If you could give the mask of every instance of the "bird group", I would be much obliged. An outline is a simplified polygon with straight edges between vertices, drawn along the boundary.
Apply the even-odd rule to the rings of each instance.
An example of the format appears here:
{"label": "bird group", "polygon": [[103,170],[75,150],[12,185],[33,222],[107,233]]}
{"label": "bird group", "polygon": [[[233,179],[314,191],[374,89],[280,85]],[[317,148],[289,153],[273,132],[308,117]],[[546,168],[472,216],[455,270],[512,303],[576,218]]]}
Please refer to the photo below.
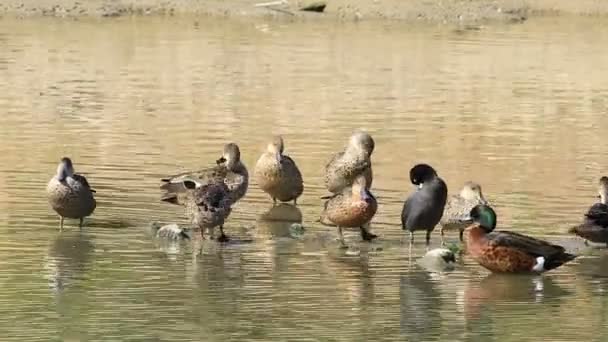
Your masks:
{"label": "bird group", "polygon": [[[467,253],[482,266],[493,272],[531,272],[540,273],[557,267],[575,258],[562,247],[529,236],[507,231],[496,231],[497,214],[484,197],[480,185],[473,182],[466,182],[460,192],[448,198],[448,187],[432,166],[418,163],[409,172],[410,181],[416,188],[404,202],[401,217],[401,228],[408,231],[411,245],[416,231],[425,231],[427,248],[430,240],[431,233],[438,225],[442,240],[446,231],[455,230],[460,231],[460,241],[464,241]],[[161,179],[161,201],[182,206],[193,227],[200,229],[201,238],[215,239],[214,228],[219,227],[218,242],[229,241],[223,227],[232,210],[232,206],[246,195],[249,184],[249,173],[241,158],[239,147],[232,142],[224,146],[223,153],[214,165],[200,170],[182,173]],[[332,156],[325,167],[324,183],[328,194],[322,197],[325,201],[319,220],[322,224],[336,226],[341,246],[347,247],[343,234],[343,228],[358,228],[363,241],[370,242],[378,237],[370,231],[370,223],[378,208],[378,203],[371,191],[373,177],[371,157],[375,147],[374,139],[367,132],[357,131],[350,138],[344,150]],[[284,153],[284,142],[281,136],[274,136],[255,165],[254,178],[258,186],[276,202],[296,202],[304,191],[303,177],[295,161]],[[84,176],[75,173],[72,161],[64,157],[59,164],[56,174],[48,183],[47,192],[49,203],[61,218],[61,229],[65,218],[79,219],[82,228],[83,218],[92,214],[96,206],[95,193]],[[593,242],[608,243],[608,177],[601,177],[599,192],[600,202],[593,205],[585,215],[584,222],[569,231]],[[448,260],[454,258],[447,253],[435,253]]]}

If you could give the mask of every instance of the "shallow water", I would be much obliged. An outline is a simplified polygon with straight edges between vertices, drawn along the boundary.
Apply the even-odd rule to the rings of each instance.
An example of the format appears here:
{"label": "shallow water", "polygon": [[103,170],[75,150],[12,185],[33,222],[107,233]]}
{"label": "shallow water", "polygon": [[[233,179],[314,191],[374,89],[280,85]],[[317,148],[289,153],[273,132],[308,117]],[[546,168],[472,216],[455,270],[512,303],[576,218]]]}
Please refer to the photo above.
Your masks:
{"label": "shallow water", "polygon": [[[0,20],[0,204],[0,329],[3,341],[64,340],[100,341],[275,340],[345,341],[362,340],[605,341],[607,329],[608,251],[588,248],[565,232],[595,200],[595,184],[606,169],[605,146],[608,141],[608,24],[599,20],[541,19],[518,25],[484,27],[473,30],[375,23],[345,24],[217,21],[182,17],[102,20]],[[584,256],[541,277],[492,276],[465,257],[453,273],[435,274],[418,267],[414,261],[425,252],[421,233],[410,254],[398,221],[403,200],[412,189],[407,170],[418,161],[433,164],[454,194],[466,179],[482,183],[485,196],[497,207],[500,227],[546,238]],[[180,209],[159,203],[159,176],[212,164],[226,141],[237,141],[250,171],[272,133],[284,134],[287,152],[297,161],[305,177],[305,192],[298,205],[272,209],[271,201],[254,185],[233,212],[226,227],[234,242],[222,246],[207,242],[173,244],[156,239],[148,228],[152,222],[185,222]],[[321,204],[323,166],[330,154],[342,148],[353,129],[370,130],[376,141],[373,190],[381,204],[371,228],[382,237],[370,247],[359,243],[356,232],[347,236],[353,249],[339,250],[334,229],[317,224]],[[58,219],[46,204],[44,189],[62,155],[69,155],[97,190],[98,207],[81,232],[72,219],[59,234]],[[306,230],[303,236],[293,236],[289,224],[301,221]],[[439,245],[439,233],[433,234],[433,245]]]}

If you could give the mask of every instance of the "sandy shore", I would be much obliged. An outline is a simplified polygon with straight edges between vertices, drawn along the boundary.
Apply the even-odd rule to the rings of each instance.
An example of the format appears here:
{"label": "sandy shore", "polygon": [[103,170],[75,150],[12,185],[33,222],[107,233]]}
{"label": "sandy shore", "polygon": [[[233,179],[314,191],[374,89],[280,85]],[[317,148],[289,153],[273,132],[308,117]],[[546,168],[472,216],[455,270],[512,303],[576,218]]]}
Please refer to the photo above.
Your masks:
{"label": "sandy shore", "polygon": [[324,13],[302,12],[299,8],[318,0],[287,0],[282,4],[270,6],[260,6],[260,4],[275,1],[257,0],[32,0],[4,0],[0,5],[0,15],[21,17],[38,16],[76,17],[84,16],[107,17],[138,15],[169,15],[186,14],[237,17],[268,17],[292,20],[311,20],[323,18],[337,20],[376,20],[380,19],[445,23],[518,22],[535,16],[558,15],[572,15],[601,16],[608,15],[608,1],[586,0],[448,0],[328,0]]}

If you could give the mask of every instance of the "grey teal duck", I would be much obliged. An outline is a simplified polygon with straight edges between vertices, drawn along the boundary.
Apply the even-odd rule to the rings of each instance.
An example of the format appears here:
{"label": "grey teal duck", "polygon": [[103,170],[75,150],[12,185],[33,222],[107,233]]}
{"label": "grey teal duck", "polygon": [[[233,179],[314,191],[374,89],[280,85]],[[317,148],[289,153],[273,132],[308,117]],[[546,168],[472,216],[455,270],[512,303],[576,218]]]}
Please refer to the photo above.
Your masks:
{"label": "grey teal duck", "polygon": [[326,166],[325,171],[325,184],[328,191],[332,193],[339,193],[345,188],[350,186],[358,175],[363,174],[366,179],[366,188],[368,189],[372,186],[373,177],[371,161],[371,155],[373,152],[375,145],[373,138],[368,134],[364,132],[356,132],[351,136],[348,144],[345,150],[333,156]]}
{"label": "grey teal duck", "polygon": [[93,190],[84,176],[75,173],[72,161],[68,158],[64,156],[61,160],[57,168],[56,175],[51,178],[47,185],[47,195],[48,201],[53,209],[60,217],[60,229],[63,229],[64,218],[80,219],[80,227],[82,227],[84,218],[91,215],[96,207],[96,201],[94,197],[95,190]]}
{"label": "grey teal duck", "polygon": [[598,192],[599,202],[592,205],[587,212],[584,217],[583,223],[571,228],[569,231],[585,239],[585,244],[589,241],[597,243],[606,243],[608,247],[608,207],[607,203],[608,199],[608,177],[602,176],[599,182]]}
{"label": "grey teal duck", "polygon": [[483,195],[481,186],[473,181],[467,181],[459,193],[450,197],[447,202],[439,224],[442,241],[444,236],[445,231],[455,230],[459,230],[460,241],[463,241],[463,231],[468,225],[466,220],[469,215],[472,208],[479,204],[488,205],[488,203]]}
{"label": "grey teal duck", "polygon": [[276,204],[277,199],[282,202],[293,201],[295,205],[298,197],[302,194],[304,189],[302,175],[294,160],[288,156],[283,154],[284,150],[284,143],[281,136],[275,136],[272,141],[267,145],[267,149],[258,160],[255,167],[254,174],[259,187],[270,196]]}

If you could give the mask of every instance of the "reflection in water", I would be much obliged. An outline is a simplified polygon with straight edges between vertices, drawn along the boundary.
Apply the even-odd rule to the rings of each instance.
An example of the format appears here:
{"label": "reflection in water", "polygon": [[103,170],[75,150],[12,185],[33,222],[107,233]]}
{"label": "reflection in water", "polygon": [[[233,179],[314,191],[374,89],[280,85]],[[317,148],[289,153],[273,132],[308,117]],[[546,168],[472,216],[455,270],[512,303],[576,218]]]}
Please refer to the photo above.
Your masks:
{"label": "reflection in water", "polygon": [[401,333],[407,335],[411,340],[420,341],[424,341],[429,340],[431,336],[435,335],[441,324],[441,317],[440,313],[441,301],[439,293],[432,282],[428,273],[424,272],[401,274],[400,281],[400,321]]}
{"label": "reflection in water", "polygon": [[464,298],[460,299],[463,301],[465,317],[469,322],[493,315],[487,313],[481,313],[485,310],[495,310],[497,307],[497,303],[513,303],[511,302],[536,304],[541,303],[553,302],[570,293],[554,283],[551,277],[540,275],[491,274],[480,281],[476,279],[472,279],[468,280],[464,290]]}
{"label": "reflection in water", "polygon": [[59,296],[67,289],[79,281],[84,280],[88,269],[89,269],[94,248],[90,234],[85,231],[80,230],[76,231],[66,231],[58,235],[48,252],[45,261],[44,267],[47,273],[50,288],[55,295]]}
{"label": "reflection in water", "polygon": [[274,238],[289,237],[296,237],[301,233],[299,228],[296,224],[302,224],[302,213],[298,207],[287,203],[282,203],[280,204],[274,205],[260,215],[258,219],[256,227],[258,234],[269,235]]}

